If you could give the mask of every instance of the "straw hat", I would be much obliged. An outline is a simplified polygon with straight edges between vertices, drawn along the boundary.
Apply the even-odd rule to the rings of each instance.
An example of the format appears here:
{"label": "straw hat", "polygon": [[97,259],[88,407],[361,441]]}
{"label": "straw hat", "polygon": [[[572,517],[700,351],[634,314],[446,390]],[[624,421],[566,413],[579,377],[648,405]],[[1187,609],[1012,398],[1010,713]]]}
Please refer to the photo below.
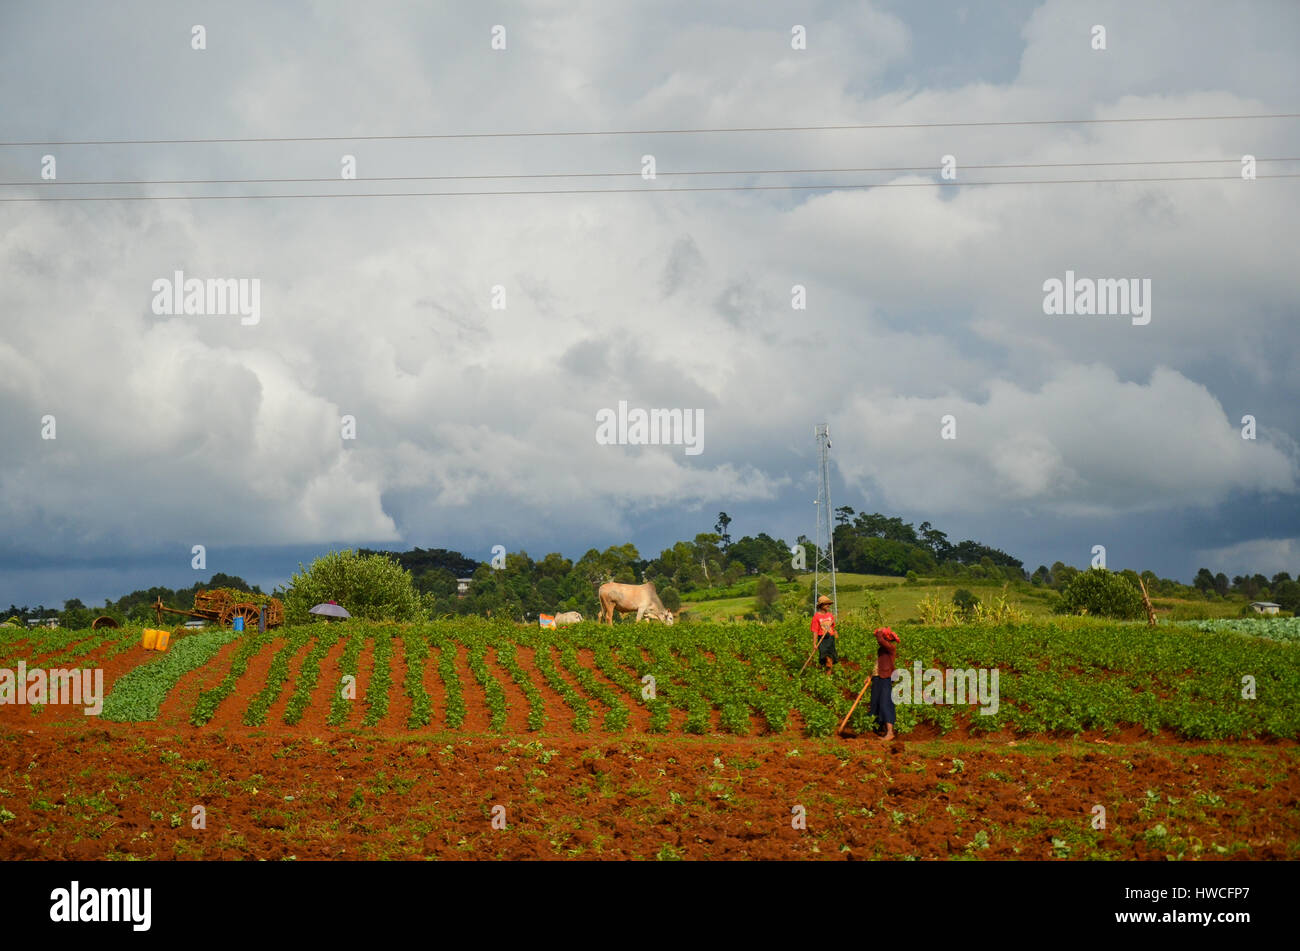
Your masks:
{"label": "straw hat", "polygon": [[820,606],[824,604],[833,604],[832,600],[829,596],[825,595],[821,595],[817,600],[817,605]]}

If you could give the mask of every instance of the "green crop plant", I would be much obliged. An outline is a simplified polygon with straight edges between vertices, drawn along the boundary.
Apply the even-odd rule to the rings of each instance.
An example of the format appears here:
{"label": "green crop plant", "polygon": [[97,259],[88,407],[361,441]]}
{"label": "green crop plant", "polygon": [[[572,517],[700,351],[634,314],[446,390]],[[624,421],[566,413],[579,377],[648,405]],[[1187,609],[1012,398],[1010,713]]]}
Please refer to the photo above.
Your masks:
{"label": "green crop plant", "polygon": [[126,673],[116,681],[109,695],[104,701],[101,717],[106,720],[120,722],[148,721],[156,719],[162,701],[185,673],[200,668],[210,661],[223,646],[239,636],[235,631],[212,630],[178,640],[168,651]]}
{"label": "green crop plant", "polygon": [[504,690],[488,668],[486,662],[486,645],[480,642],[469,645],[468,659],[471,672],[484,691],[490,717],[490,729],[500,732],[504,727],[507,715],[507,706]]}
{"label": "green crop plant", "polygon": [[456,642],[440,638],[437,644],[439,651],[439,676],[443,683],[446,695],[445,703],[446,709],[446,726],[450,729],[457,729],[462,725],[467,713],[463,697],[460,679],[455,665],[456,649]]}
{"label": "green crop plant", "polygon": [[192,725],[202,726],[211,720],[220,704],[225,699],[232,693],[236,683],[245,672],[250,659],[269,642],[270,637],[269,633],[251,632],[235,632],[243,638],[232,660],[230,669],[222,680],[214,687],[200,693],[191,712],[190,721]]}
{"label": "green crop plant", "polygon": [[[352,628],[339,663],[341,676],[351,676],[355,686],[359,668],[359,659],[365,643],[365,629],[358,625]],[[342,681],[332,686],[329,714],[326,720],[327,724],[334,726],[340,725],[346,722],[352,709],[352,701],[345,695]]]}
{"label": "green crop plant", "polygon": [[406,660],[404,687],[411,704],[411,711],[408,716],[407,727],[412,730],[428,726],[431,721],[433,711],[431,699],[424,685],[424,672],[429,652],[429,640],[424,633],[416,631],[406,631],[402,636]]}
{"label": "green crop plant", "polygon": [[581,664],[576,649],[569,643],[560,648],[561,663],[574,677],[586,693],[608,708],[603,724],[604,728],[612,732],[620,732],[627,727],[630,715],[629,710],[616,693],[596,678],[591,670]]}
{"label": "green crop plant", "polygon": [[362,726],[376,726],[387,713],[391,683],[391,669],[390,660],[392,653],[393,632],[377,628],[374,636],[372,653],[373,667],[371,676],[365,695],[366,712],[362,722]]}
{"label": "green crop plant", "polygon": [[519,664],[516,655],[516,646],[512,643],[507,642],[496,645],[497,659],[524,693],[529,706],[528,728],[531,732],[543,729],[546,721],[545,706],[543,697],[526,672]]}
{"label": "green crop plant", "polygon": [[592,712],[589,704],[559,673],[555,668],[549,645],[545,641],[537,644],[535,651],[535,665],[549,686],[558,693],[573,712],[573,728],[575,732],[585,732],[589,729]]}
{"label": "green crop plant", "polygon": [[292,633],[286,642],[275,655],[268,671],[266,685],[250,702],[243,718],[244,726],[259,726],[264,724],[270,707],[279,696],[288,677],[291,660],[302,648],[310,638],[311,634],[310,630],[297,630]]}
{"label": "green crop plant", "polygon": [[294,725],[300,722],[306,710],[319,679],[321,663],[330,650],[337,642],[338,638],[329,627],[323,627],[317,629],[315,640],[300,668],[294,690],[290,697],[283,716],[283,722],[287,725]]}

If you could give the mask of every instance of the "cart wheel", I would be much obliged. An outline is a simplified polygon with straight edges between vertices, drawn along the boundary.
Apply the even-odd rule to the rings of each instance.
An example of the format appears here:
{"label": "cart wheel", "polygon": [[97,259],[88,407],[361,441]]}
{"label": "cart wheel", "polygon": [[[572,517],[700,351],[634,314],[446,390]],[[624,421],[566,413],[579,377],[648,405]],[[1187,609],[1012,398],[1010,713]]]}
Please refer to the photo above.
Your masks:
{"label": "cart wheel", "polygon": [[259,615],[259,610],[258,606],[250,603],[241,603],[233,606],[230,610],[230,620],[232,624],[235,617],[242,617],[244,620],[244,627],[245,631],[255,630]]}

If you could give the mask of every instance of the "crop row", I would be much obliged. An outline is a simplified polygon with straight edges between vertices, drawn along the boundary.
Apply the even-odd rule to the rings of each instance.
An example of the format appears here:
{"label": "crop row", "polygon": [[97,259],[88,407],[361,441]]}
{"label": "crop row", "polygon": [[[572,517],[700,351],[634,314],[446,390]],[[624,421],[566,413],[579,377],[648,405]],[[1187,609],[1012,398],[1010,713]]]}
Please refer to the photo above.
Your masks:
{"label": "crop row", "polygon": [[407,722],[408,729],[416,729],[428,726],[432,716],[432,702],[426,689],[423,680],[429,652],[429,643],[427,637],[419,633],[406,632],[402,635],[406,660],[406,672],[403,686],[412,706]]}
{"label": "crop row", "polygon": [[528,718],[528,730],[533,731],[541,730],[546,724],[545,704],[542,694],[533,683],[527,672],[518,663],[515,644],[507,642],[496,646],[497,659],[510,675],[512,680],[524,693],[529,707]]}
{"label": "crop row", "polygon": [[572,644],[563,644],[560,648],[561,663],[578,682],[584,691],[598,702],[608,708],[602,724],[604,729],[613,732],[625,730],[629,724],[630,712],[628,708],[614,691],[600,681],[589,668],[581,664],[576,650]]}
{"label": "crop row", "polygon": [[321,663],[330,650],[337,642],[337,638],[328,636],[323,632],[318,635],[300,667],[296,684],[286,707],[283,720],[286,725],[294,725],[300,722],[310,703],[312,694],[319,680]]}
{"label": "crop row", "polygon": [[[352,692],[354,696],[359,668],[359,661],[365,640],[365,627],[356,626],[347,641],[339,665],[342,677],[352,677]],[[341,679],[333,688],[330,705],[330,709],[326,722],[330,725],[341,725],[347,720],[351,711],[352,700]]]}
{"label": "crop row", "polygon": [[372,653],[373,666],[370,680],[365,692],[366,712],[362,722],[362,726],[376,726],[383,718],[387,712],[391,682],[391,660],[393,637],[390,633],[381,633],[374,638]]}
{"label": "crop row", "polygon": [[202,726],[211,720],[220,704],[233,690],[238,680],[244,673],[250,660],[269,642],[270,636],[269,632],[263,633],[254,632],[241,635],[243,639],[232,661],[230,669],[222,680],[214,687],[200,693],[190,716],[191,725]]}
{"label": "crop row", "polygon": [[572,729],[576,732],[585,732],[589,729],[592,712],[589,704],[559,673],[555,667],[549,645],[542,643],[535,646],[535,665],[549,686],[559,694],[573,713]]}
{"label": "crop row", "polygon": [[446,692],[446,724],[449,729],[457,729],[463,724],[467,711],[462,692],[459,675],[455,666],[456,645],[454,641],[442,639],[439,643],[440,658],[439,663],[439,675]]}
{"label": "crop row", "polygon": [[288,677],[291,660],[311,638],[313,632],[309,629],[298,629],[275,654],[269,669],[265,687],[253,698],[244,714],[242,723],[247,726],[259,726],[264,724],[270,707],[279,696]]}
{"label": "crop row", "polygon": [[122,722],[148,721],[156,719],[163,700],[185,673],[200,668],[210,661],[222,647],[240,635],[227,630],[212,630],[180,639],[165,653],[158,655],[128,672],[117,680],[104,703],[101,715],[106,720]]}
{"label": "crop row", "polygon": [[643,702],[650,712],[650,719],[648,728],[650,732],[666,732],[670,724],[670,705],[660,696],[649,697],[647,687],[629,675],[626,668],[615,655],[614,650],[610,644],[601,642],[593,646],[593,656],[597,666],[607,677],[635,701]]}
{"label": "crop row", "polygon": [[490,715],[490,728],[494,731],[499,731],[504,727],[507,714],[506,695],[500,684],[487,668],[486,656],[487,646],[481,643],[473,643],[468,650],[468,661],[471,672],[484,691]]}
{"label": "crop row", "polygon": [[[588,731],[599,704],[605,730],[626,730],[634,703],[647,707],[652,731],[669,730],[672,710],[682,711],[681,730],[701,734],[716,728],[742,735],[756,727],[779,734],[797,715],[806,734],[830,735],[866,678],[877,644],[867,629],[848,621],[841,627],[840,664],[829,678],[813,664],[799,673],[811,645],[803,624],[735,624],[578,626],[547,632],[467,619],[398,628],[370,623],[305,628],[319,635],[303,660],[284,720],[297,723],[310,701],[322,658],[339,636],[348,638],[339,666],[354,677],[367,640],[373,643],[374,673],[366,690],[364,724],[377,725],[388,706],[392,637],[402,636],[406,656],[405,689],[413,708],[406,727],[417,730],[433,722],[423,678],[431,650],[438,649],[438,672],[446,689],[444,727],[460,729],[466,714],[458,657],[461,650],[486,702],[494,731],[507,723],[506,675],[524,695],[530,731],[546,727],[546,689],[559,696],[572,713],[572,729]],[[998,672],[997,710],[930,702],[898,704],[898,729],[902,734],[926,722],[946,731],[965,724],[972,731],[1069,734],[1089,730],[1115,732],[1131,724],[1197,739],[1264,736],[1295,737],[1300,731],[1300,671],[1292,643],[1165,625],[1155,628],[1086,618],[950,628],[900,626],[899,668],[907,673],[972,669]],[[289,627],[278,634],[291,640],[273,658],[267,679],[245,713],[246,723],[261,723],[289,675],[290,660],[311,638]],[[192,720],[206,723],[262,641],[248,633],[221,684],[200,696]],[[166,661],[169,669],[208,633],[178,639],[169,653],[145,662],[140,671]],[[352,703],[332,690],[329,724],[346,724]],[[110,696],[110,709],[122,710],[127,692],[143,673],[124,676]],[[865,697],[849,724],[860,731],[871,724]],[[526,664],[518,649],[533,650],[534,663]],[[654,677],[653,697],[641,678]]]}

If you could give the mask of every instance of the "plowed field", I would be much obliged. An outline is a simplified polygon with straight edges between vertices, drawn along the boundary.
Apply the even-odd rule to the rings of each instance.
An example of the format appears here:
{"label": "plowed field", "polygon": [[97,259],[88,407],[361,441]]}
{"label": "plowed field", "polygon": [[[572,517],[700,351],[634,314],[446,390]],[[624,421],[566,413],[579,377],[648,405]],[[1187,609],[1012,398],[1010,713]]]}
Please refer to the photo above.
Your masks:
{"label": "plowed field", "polygon": [[[900,663],[1001,667],[999,712],[982,716],[973,705],[899,705],[899,739],[888,746],[871,734],[864,701],[853,716],[849,738],[828,736],[852,703],[875,648],[869,635],[846,629],[836,675],[798,671],[808,648],[797,626],[594,627],[549,632],[452,621],[419,626],[340,625],[236,636],[221,631],[182,635],[164,655],[134,646],[139,631],[0,642],[0,666],[99,668],[109,700],[100,718],[65,705],[0,704],[0,858],[742,858],[1300,858],[1300,775],[1293,712],[1276,694],[1293,689],[1295,645],[1195,634],[1161,651],[1124,631],[1125,650],[1101,628],[1003,630],[987,635],[904,630]],[[1260,700],[1237,701],[1242,670],[1256,670]]]}

